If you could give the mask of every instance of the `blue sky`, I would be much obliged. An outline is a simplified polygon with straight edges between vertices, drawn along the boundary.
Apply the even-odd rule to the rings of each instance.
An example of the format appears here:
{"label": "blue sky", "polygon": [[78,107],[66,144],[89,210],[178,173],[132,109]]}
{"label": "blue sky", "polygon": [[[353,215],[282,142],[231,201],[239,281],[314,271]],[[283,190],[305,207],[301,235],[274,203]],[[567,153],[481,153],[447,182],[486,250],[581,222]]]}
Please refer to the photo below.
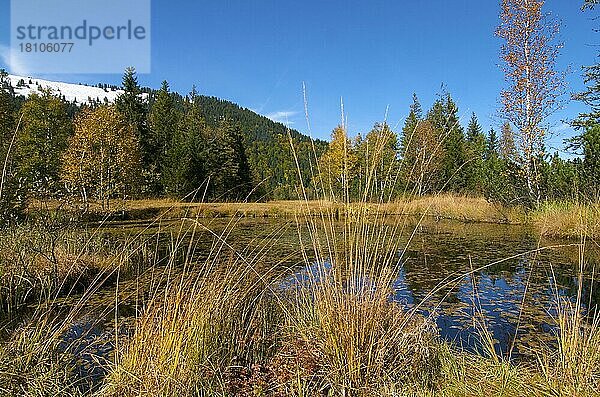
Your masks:
{"label": "blue sky", "polygon": [[[414,92],[418,94],[425,109],[430,106],[443,83],[458,103],[464,125],[474,110],[484,128],[496,127],[500,122],[496,117],[498,93],[503,84],[503,76],[498,66],[498,49],[501,43],[493,33],[498,22],[499,2],[494,0],[366,1],[290,1],[280,0],[222,1],[152,1],[152,73],[138,76],[141,84],[158,88],[162,80],[167,79],[173,89],[184,94],[195,84],[201,93],[227,99],[283,122],[303,132],[307,132],[303,109],[302,82],[306,83],[313,137],[326,138],[341,119],[340,102],[342,97],[351,134],[367,131],[375,122],[383,120],[389,106],[388,122],[401,128]],[[580,12],[580,0],[548,0],[544,8],[563,21],[561,38],[565,46],[559,59],[561,68],[571,67],[569,92],[583,89],[580,67],[595,62],[598,38],[591,30],[599,24],[591,19],[596,14]],[[550,141],[550,146],[558,146],[561,139],[571,133],[559,120],[570,119],[585,108],[576,103],[569,103],[552,119],[552,130],[559,135]],[[34,76],[72,82],[96,83],[100,82],[119,83],[121,75],[40,75]],[[0,17],[0,46],[9,46],[9,15],[3,11]],[[0,0],[3,10],[8,10],[8,0]],[[11,68],[3,58],[0,67]]]}

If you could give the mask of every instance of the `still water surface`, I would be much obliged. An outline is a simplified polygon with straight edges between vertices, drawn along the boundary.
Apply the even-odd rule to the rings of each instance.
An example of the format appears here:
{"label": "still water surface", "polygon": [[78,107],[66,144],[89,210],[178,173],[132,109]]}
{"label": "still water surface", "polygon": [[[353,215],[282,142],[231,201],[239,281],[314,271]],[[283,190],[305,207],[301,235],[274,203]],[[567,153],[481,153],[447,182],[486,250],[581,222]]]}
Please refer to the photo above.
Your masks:
{"label": "still water surface", "polygon": [[[541,344],[552,345],[555,330],[553,318],[558,300],[566,299],[575,301],[578,287],[582,283],[585,308],[594,310],[600,298],[594,286],[596,257],[594,248],[587,244],[585,253],[587,272],[579,278],[579,247],[574,242],[540,239],[531,229],[522,226],[464,223],[449,221],[425,220],[421,225],[408,227],[401,244],[405,248],[397,254],[402,265],[396,281],[394,299],[435,319],[442,337],[455,344],[474,351],[480,350],[478,327],[485,326],[493,335],[498,353],[506,355],[510,351],[512,357],[527,357]],[[94,338],[115,327],[115,322],[124,328],[132,324],[144,301],[160,283],[160,269],[151,269],[138,278],[121,282],[95,294],[87,303],[89,311],[73,329],[74,338],[85,330]],[[302,262],[296,226],[293,222],[273,219],[240,219],[227,237],[227,241],[238,250],[248,256],[260,254],[255,248],[269,247],[260,253],[265,266],[279,265],[289,267],[291,273],[299,270]],[[214,236],[222,231],[229,219],[203,221],[210,231],[196,230],[194,251],[200,265],[214,243]],[[178,224],[147,229],[144,233],[158,235],[157,247],[168,247],[180,229]],[[106,230],[116,236],[131,235],[140,232],[140,225],[114,225]],[[79,298],[73,295],[62,303],[67,307]],[[114,309],[114,301],[119,301],[117,314]],[[110,350],[110,346],[101,345],[104,350]]]}

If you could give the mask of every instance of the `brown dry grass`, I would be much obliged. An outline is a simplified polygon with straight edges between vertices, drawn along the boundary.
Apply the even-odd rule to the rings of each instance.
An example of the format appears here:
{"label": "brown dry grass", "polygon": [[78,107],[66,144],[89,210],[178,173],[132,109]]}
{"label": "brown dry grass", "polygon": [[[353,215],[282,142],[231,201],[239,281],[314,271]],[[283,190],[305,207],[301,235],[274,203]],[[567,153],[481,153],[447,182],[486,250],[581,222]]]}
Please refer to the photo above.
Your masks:
{"label": "brown dry grass", "polygon": [[424,215],[439,218],[471,222],[507,223],[512,224],[522,224],[525,220],[525,211],[521,208],[516,207],[512,208],[505,207],[499,204],[490,202],[481,197],[471,197],[462,195],[448,194],[440,194],[440,195],[420,197],[412,199],[397,200],[386,204],[381,204],[381,210],[388,214],[407,215]]}
{"label": "brown dry grass", "polygon": [[542,235],[554,237],[579,238],[585,236],[594,238],[600,236],[600,204],[555,203],[546,203],[539,209],[531,214],[532,222]]}
{"label": "brown dry grass", "polygon": [[[153,215],[160,214],[163,218],[200,217],[228,217],[233,215],[248,217],[294,217],[300,215],[319,215],[323,213],[335,212],[338,216],[342,216],[347,207],[343,204],[320,200],[298,200],[276,201],[253,203],[194,203],[182,202],[169,199],[145,199],[116,203],[113,208],[140,215],[145,213]],[[360,207],[367,206],[371,214],[377,212],[383,215],[421,215],[472,222],[511,223],[517,224],[522,223],[526,220],[525,211],[520,208],[508,208],[498,204],[489,202],[483,198],[451,194],[440,194],[440,195],[401,199],[390,202],[369,204],[354,203],[349,207]],[[100,206],[92,205],[89,210],[100,211]]]}

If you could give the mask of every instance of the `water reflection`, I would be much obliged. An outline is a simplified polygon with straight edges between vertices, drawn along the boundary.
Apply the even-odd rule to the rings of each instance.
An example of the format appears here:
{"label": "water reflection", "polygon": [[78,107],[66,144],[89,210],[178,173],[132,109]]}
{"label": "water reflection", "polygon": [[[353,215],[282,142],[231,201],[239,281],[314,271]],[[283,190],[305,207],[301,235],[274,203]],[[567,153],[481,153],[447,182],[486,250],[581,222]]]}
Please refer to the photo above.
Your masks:
{"label": "water reflection", "polygon": [[523,227],[492,225],[458,224],[451,222],[440,222],[420,229],[402,254],[405,258],[403,268],[398,275],[395,299],[410,305],[418,305],[422,313],[434,315],[442,336],[447,340],[471,350],[481,350],[480,335],[474,320],[487,329],[495,340],[497,353],[506,354],[512,351],[512,357],[529,354],[542,343],[553,344],[554,320],[558,299],[575,300],[579,286],[582,282],[582,299],[588,309],[595,310],[600,297],[593,281],[595,259],[593,250],[586,256],[587,270],[582,278],[578,277],[578,248],[572,244],[537,239],[532,231]]}
{"label": "water reflection", "polygon": [[[594,286],[596,257],[597,250],[589,249],[586,254],[587,270],[583,278],[578,277],[578,247],[568,242],[539,239],[531,229],[518,226],[483,224],[467,224],[455,222],[427,220],[417,228],[409,223],[404,234],[398,259],[402,265],[394,284],[394,299],[410,308],[417,308],[422,314],[434,316],[443,338],[471,350],[480,350],[479,333],[473,318],[480,319],[496,341],[497,352],[504,354],[512,350],[512,357],[526,356],[542,343],[551,344],[553,340],[554,324],[552,316],[556,314],[557,299],[575,300],[580,284],[582,288],[582,299],[587,309],[594,310],[600,300],[600,294]],[[299,242],[298,231],[293,221],[261,219],[243,219],[231,230],[226,239],[238,253],[268,268],[280,265],[296,275],[282,280],[280,288],[306,279],[311,269],[297,270],[306,258],[310,258],[310,247],[303,252]],[[162,271],[154,269],[133,280],[127,280],[119,283],[116,296],[114,287],[98,292],[87,302],[96,319],[106,319],[107,329],[114,328],[114,301],[120,302],[119,307],[132,309],[118,311],[121,323],[133,323],[148,296],[155,294],[162,281],[156,281]],[[229,220],[207,220],[211,233],[201,228],[195,233],[194,256],[196,266],[203,266],[203,260],[215,245],[215,237],[229,224]],[[165,256],[173,242],[173,230],[166,229],[159,241]],[[64,301],[67,306],[79,298],[74,296]],[[308,242],[308,236],[304,235],[303,240]]]}

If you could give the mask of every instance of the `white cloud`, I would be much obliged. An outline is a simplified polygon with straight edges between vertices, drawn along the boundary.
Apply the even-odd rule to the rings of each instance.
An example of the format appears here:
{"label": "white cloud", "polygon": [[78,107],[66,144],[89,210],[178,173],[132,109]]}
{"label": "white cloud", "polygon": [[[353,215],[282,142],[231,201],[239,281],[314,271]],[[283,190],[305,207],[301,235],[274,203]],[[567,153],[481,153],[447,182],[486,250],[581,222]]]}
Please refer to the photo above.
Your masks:
{"label": "white cloud", "polygon": [[0,44],[0,57],[10,73],[20,75],[29,75],[28,70],[25,64],[22,59],[18,56],[18,52],[14,51],[11,55],[11,51],[10,47]]}
{"label": "white cloud", "polygon": [[279,122],[288,125],[294,124],[294,122],[288,119],[294,116],[299,113],[295,111],[276,111],[278,112],[274,112],[263,115],[275,122]]}

